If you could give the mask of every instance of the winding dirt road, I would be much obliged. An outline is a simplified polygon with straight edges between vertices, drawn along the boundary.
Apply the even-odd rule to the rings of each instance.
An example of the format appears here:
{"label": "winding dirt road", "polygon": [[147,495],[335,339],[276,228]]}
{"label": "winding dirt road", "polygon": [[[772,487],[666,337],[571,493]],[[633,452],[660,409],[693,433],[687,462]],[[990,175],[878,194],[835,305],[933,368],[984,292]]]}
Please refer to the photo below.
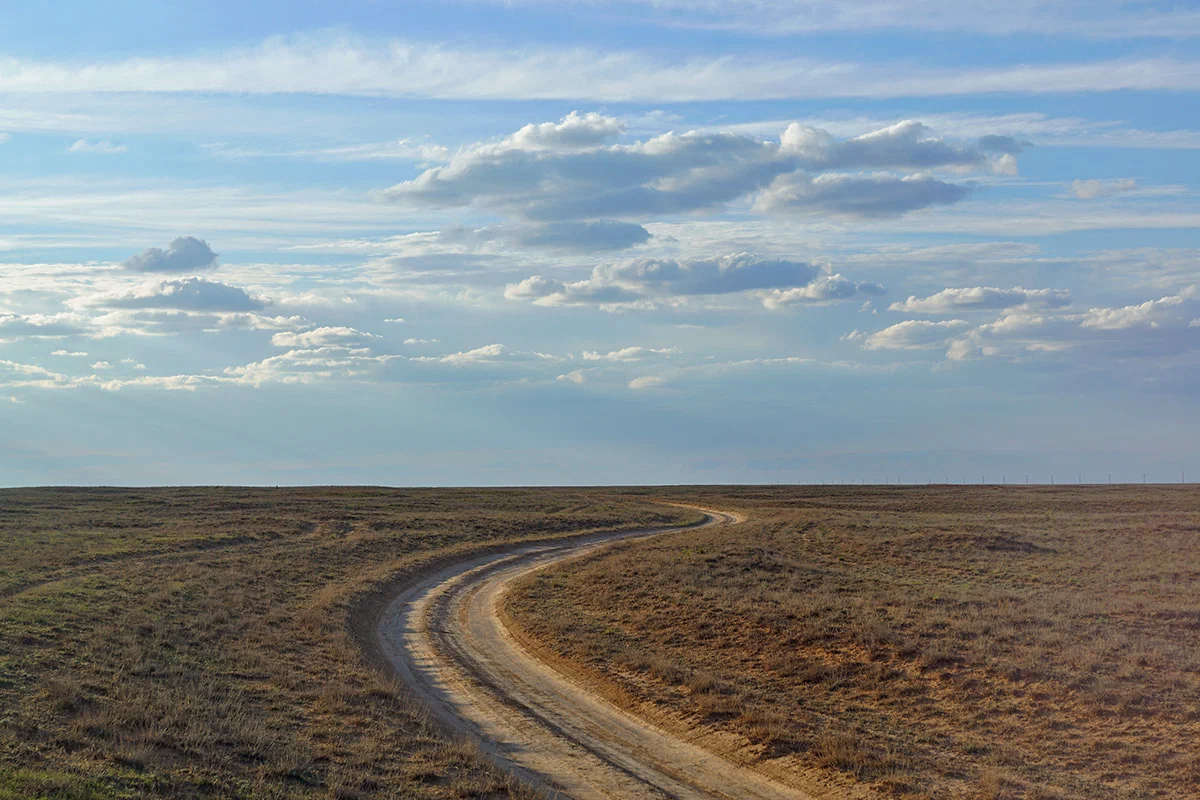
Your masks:
{"label": "winding dirt road", "polygon": [[[449,567],[402,592],[388,604],[376,632],[381,649],[399,674],[445,726],[476,739],[488,754],[529,781],[579,800],[595,798],[715,798],[812,800],[810,795],[788,787],[748,767],[737,764],[624,711],[538,659],[514,639],[497,613],[506,590],[514,581],[535,570],[591,553],[619,541],[671,532],[678,528],[594,535],[559,542],[519,546],[499,554],[483,555]],[[739,520],[731,513],[703,510],[707,517],[704,526],[727,525]]]}

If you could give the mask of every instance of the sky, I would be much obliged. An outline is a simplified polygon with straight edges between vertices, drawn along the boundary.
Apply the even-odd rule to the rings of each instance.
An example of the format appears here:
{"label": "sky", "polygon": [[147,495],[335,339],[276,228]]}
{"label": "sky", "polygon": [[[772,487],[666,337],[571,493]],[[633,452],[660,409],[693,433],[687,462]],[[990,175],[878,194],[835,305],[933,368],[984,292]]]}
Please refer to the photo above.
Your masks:
{"label": "sky", "polygon": [[705,483],[1176,482],[1200,477],[1200,9],[1194,3],[761,0],[266,0],[258,2],[70,1],[5,7],[0,29],[0,484],[299,484],[468,485]]}

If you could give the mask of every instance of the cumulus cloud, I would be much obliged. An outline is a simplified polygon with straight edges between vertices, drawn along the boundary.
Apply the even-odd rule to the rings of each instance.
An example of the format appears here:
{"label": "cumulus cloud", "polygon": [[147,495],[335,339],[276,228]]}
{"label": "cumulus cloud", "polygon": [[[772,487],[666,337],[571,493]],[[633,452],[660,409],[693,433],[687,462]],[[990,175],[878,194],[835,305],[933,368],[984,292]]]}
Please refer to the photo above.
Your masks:
{"label": "cumulus cloud", "polygon": [[51,356],[70,357],[87,357],[89,354],[83,351],[69,351],[60,349],[51,352]]}
{"label": "cumulus cloud", "polygon": [[166,249],[151,247],[131,257],[123,262],[123,266],[131,271],[142,272],[165,272],[178,273],[216,268],[218,255],[210,247],[206,241],[190,236],[183,236],[172,240]]}
{"label": "cumulus cloud", "polygon": [[127,148],[123,145],[118,145],[108,141],[101,141],[93,142],[82,138],[77,140],[68,148],[68,152],[73,153],[80,153],[103,154],[109,155],[126,152]]}
{"label": "cumulus cloud", "polygon": [[[800,210],[868,217],[891,216],[935,204],[955,202],[965,196],[968,188],[922,174],[935,169],[988,169],[992,156],[978,144],[946,142],[920,123],[909,120],[848,140],[838,140],[826,131],[793,123],[774,141],[732,132],[672,132],[630,143],[614,141],[622,129],[617,119],[596,114],[572,114],[559,122],[527,127],[500,141],[462,148],[446,164],[429,168],[415,178],[381,191],[384,198],[413,206],[447,208],[470,207],[537,223],[638,218],[719,209],[731,202],[764,192],[757,206],[763,210]],[[837,174],[830,170],[892,169],[906,174]],[[613,235],[619,228],[592,232]]]}
{"label": "cumulus cloud", "polygon": [[839,274],[831,274],[818,277],[805,286],[786,289],[777,289],[762,293],[760,296],[765,307],[773,309],[795,304],[826,302],[847,299],[859,294],[877,295],[885,293],[884,287],[876,283],[853,281]]}
{"label": "cumulus cloud", "polygon": [[170,309],[182,311],[213,312],[246,312],[262,310],[268,303],[264,300],[253,297],[240,287],[196,277],[144,284],[132,290],[104,293],[88,298],[83,298],[80,302],[87,305],[117,309]]}
{"label": "cumulus cloud", "polygon": [[676,348],[649,348],[638,346],[631,346],[604,353],[593,351],[583,351],[582,356],[583,360],[590,361],[633,362],[652,357],[660,357],[673,355],[679,352]]}
{"label": "cumulus cloud", "polygon": [[430,364],[438,363],[459,366],[491,364],[503,362],[560,362],[569,360],[569,357],[562,357],[534,351],[515,351],[501,344],[495,343],[472,349],[439,356],[422,356],[409,358],[410,362]]}
{"label": "cumulus cloud", "polygon": [[888,218],[936,205],[952,204],[966,197],[971,187],[918,174],[901,176],[885,173],[859,174],[822,174],[814,177],[804,173],[793,173],[778,177],[757,199],[755,209],[765,211],[794,211],[863,218]]}
{"label": "cumulus cloud", "polygon": [[785,297],[783,290],[807,288],[809,300],[845,298],[858,292],[877,293],[883,290],[875,284],[859,283],[828,273],[826,265],[779,259],[765,259],[742,253],[707,259],[687,259],[639,258],[594,267],[588,279],[567,283],[538,274],[505,288],[505,297],[516,300],[530,300],[541,305],[625,305],[680,297],[755,292],[769,305],[779,306],[802,299],[800,293]]}
{"label": "cumulus cloud", "polygon": [[650,375],[633,378],[628,383],[628,388],[635,390],[643,390],[661,387],[666,384],[666,379],[660,376]]}
{"label": "cumulus cloud", "polygon": [[284,331],[272,335],[271,343],[276,346],[294,348],[310,348],[334,345],[347,345],[356,344],[381,337],[351,327],[339,326],[325,326],[302,332]]}
{"label": "cumulus cloud", "polygon": [[890,304],[889,310],[909,313],[928,314],[951,314],[966,310],[1001,310],[1020,306],[1037,307],[1061,307],[1070,302],[1069,290],[1045,289],[1026,289],[1019,287],[1004,289],[993,287],[967,287],[963,288],[948,288],[924,298],[910,296],[904,301]]}
{"label": "cumulus cloud", "polygon": [[492,362],[509,355],[511,351],[503,345],[496,343],[466,351],[462,351],[441,356],[417,357],[411,360],[418,362],[434,362],[455,365],[465,365]]}
{"label": "cumulus cloud", "polygon": [[91,369],[98,370],[105,370],[112,369],[111,363],[104,361],[98,361],[90,365]]}
{"label": "cumulus cloud", "polygon": [[586,383],[586,370],[575,370],[568,373],[558,375],[555,380],[573,383],[579,385]]}
{"label": "cumulus cloud", "polygon": [[1194,286],[1177,295],[1118,308],[1093,308],[1088,311],[1080,323],[1081,327],[1102,330],[1124,330],[1136,328],[1155,329],[1190,327],[1191,318],[1200,305],[1197,301],[1200,294]]}
{"label": "cumulus cloud", "polygon": [[[799,166],[809,170],[910,168],[920,170],[946,167],[983,166],[987,160],[984,150],[996,148],[973,145],[952,143],[935,136],[930,128],[917,121],[907,120],[839,142],[825,130],[792,122],[780,137],[780,153],[797,157]],[[1007,137],[984,137],[992,145],[992,140]]]}
{"label": "cumulus cloud", "polygon": [[89,333],[86,319],[73,313],[61,313],[56,315],[33,314],[29,315],[11,314],[0,314],[0,340],[26,338],[58,338]]}
{"label": "cumulus cloud", "polygon": [[1076,179],[1072,181],[1071,192],[1076,198],[1086,200],[1098,199],[1134,191],[1138,188],[1136,180],[1131,178],[1111,180],[1099,180],[1095,179],[1085,180]]}
{"label": "cumulus cloud", "polygon": [[373,376],[385,365],[402,357],[391,355],[373,355],[369,349],[331,345],[311,348],[299,348],[244,365],[225,369],[222,381],[259,386],[268,383],[310,383],[337,378],[359,380]]}
{"label": "cumulus cloud", "polygon": [[943,321],[907,320],[873,333],[855,331],[844,338],[861,342],[863,347],[870,350],[923,350],[943,347],[958,334],[971,327],[968,321],[955,319]]}
{"label": "cumulus cloud", "polygon": [[1082,313],[1050,306],[1035,310],[1028,308],[1008,313],[991,322],[976,326],[959,319],[938,322],[909,320],[873,333],[856,331],[843,338],[861,342],[866,349],[931,349],[945,347],[947,357],[952,360],[986,357],[998,357],[1016,360],[1070,351],[1075,359],[1154,358],[1200,349],[1200,330],[1195,323],[1200,311],[1200,289],[1190,287],[1176,294],[1125,306],[1092,308]]}

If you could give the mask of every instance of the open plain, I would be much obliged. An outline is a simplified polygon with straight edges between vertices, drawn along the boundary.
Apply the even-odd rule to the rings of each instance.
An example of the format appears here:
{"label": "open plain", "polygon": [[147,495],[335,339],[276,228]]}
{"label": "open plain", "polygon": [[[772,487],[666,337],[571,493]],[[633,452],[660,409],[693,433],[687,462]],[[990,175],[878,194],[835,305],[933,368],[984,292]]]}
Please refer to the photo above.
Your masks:
{"label": "open plain", "polygon": [[566,671],[621,705],[668,726],[727,737],[728,751],[816,787],[838,773],[879,794],[910,797],[1167,798],[1200,797],[1200,570],[1200,491],[1193,487],[819,487],[682,490],[673,496],[745,514],[750,521],[734,528],[683,532],[635,543],[532,574],[511,593],[505,607],[517,635]]}
{"label": "open plain", "polygon": [[0,798],[91,800],[114,798],[419,798],[484,797],[989,798],[1200,797],[1200,548],[1200,492],[1190,487],[918,487],[914,486],[483,490],[293,489],[31,489],[0,492]]}
{"label": "open plain", "polygon": [[363,647],[371,632],[360,624],[395,587],[456,560],[511,544],[577,533],[673,524],[689,519],[688,513],[635,498],[580,490],[392,490],[365,488],[259,489],[29,489],[0,491],[0,799],[85,800],[117,798],[369,798],[520,797],[532,794],[463,739],[445,734]]}

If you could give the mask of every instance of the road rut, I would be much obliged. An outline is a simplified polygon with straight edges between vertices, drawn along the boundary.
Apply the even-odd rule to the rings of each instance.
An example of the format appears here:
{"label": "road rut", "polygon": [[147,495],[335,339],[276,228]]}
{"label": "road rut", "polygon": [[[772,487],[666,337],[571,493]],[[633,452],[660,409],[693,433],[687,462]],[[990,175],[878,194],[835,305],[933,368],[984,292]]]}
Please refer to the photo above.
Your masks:
{"label": "road rut", "polygon": [[[444,569],[402,592],[387,605],[376,632],[381,650],[399,675],[447,728],[474,738],[490,756],[528,781],[579,800],[598,798],[736,798],[748,800],[812,800],[812,796],[729,760],[624,711],[546,664],[517,642],[501,621],[500,604],[509,585],[533,571],[594,552],[620,541],[680,530],[676,528],[591,535],[564,541],[519,546],[504,552],[475,557]],[[703,526],[728,525],[738,521],[734,514],[701,509],[707,518]]]}

